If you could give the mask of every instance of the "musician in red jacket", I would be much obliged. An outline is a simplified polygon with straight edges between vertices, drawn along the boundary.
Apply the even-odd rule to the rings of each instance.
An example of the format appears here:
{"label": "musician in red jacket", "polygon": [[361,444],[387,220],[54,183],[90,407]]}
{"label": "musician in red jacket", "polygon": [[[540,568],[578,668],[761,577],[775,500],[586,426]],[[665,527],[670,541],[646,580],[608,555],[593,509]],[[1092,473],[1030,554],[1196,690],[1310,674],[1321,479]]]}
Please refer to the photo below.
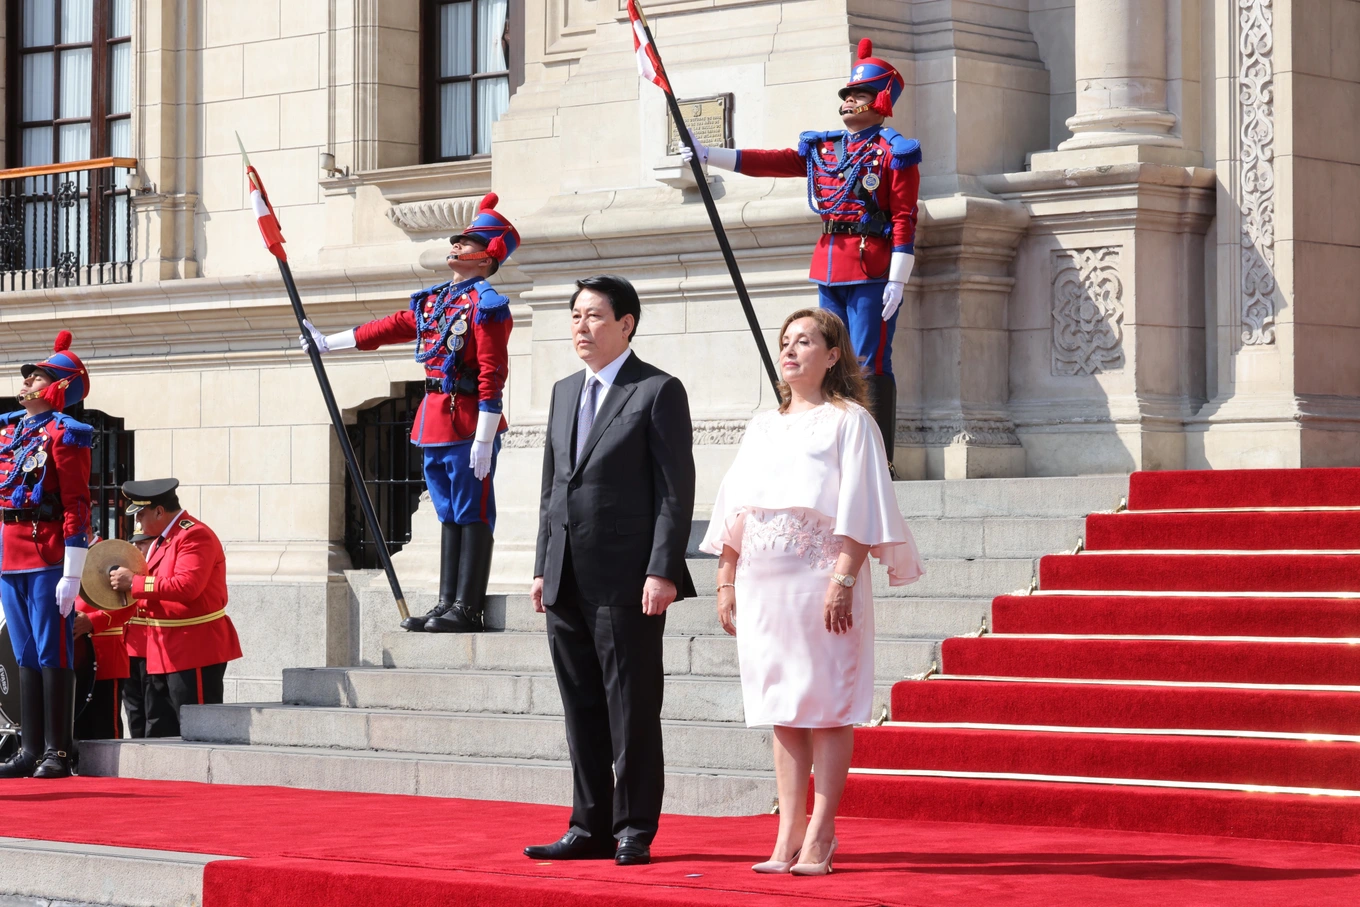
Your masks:
{"label": "musician in red jacket", "polygon": [[[862,39],[848,84],[839,91],[839,111],[845,130],[802,132],[797,149],[768,150],[712,148],[693,142],[702,163],[756,177],[793,177],[807,179],[809,207],[823,218],[822,234],[812,256],[810,279],[818,284],[820,306],[835,312],[847,326],[870,389],[876,421],[882,433],[889,461],[893,458],[896,423],[896,389],[891,360],[891,348],[904,289],[913,269],[921,152],[919,143],[883,125],[904,88],[904,79],[890,63],[874,57],[871,40]],[[687,162],[691,155],[687,147],[681,153]]]}
{"label": "musician in red jacket", "polygon": [[186,704],[222,703],[226,663],[242,656],[236,631],[227,612],[226,553],[214,531],[181,508],[176,493],[178,479],[125,482],[121,490],[130,502],[126,512],[137,515],[142,532],[154,538],[148,554],[146,575],[137,575],[122,566],[110,572],[110,585],[118,591],[129,592],[136,601],[146,658],[143,698],[146,737],[179,736],[179,709]]}
{"label": "musician in red jacket", "polygon": [[32,777],[61,778],[72,774],[74,689],[74,604],[87,551],[90,526],[90,478],[93,429],[61,412],[87,396],[90,382],[86,367],[69,348],[73,337],[63,329],[56,338],[54,353],[43,362],[22,365],[21,410],[0,417],[0,514],[4,515],[0,546],[0,598],[19,671],[22,749],[0,767],[0,778]]}
{"label": "musician in red jacket", "polygon": [[389,344],[416,341],[415,359],[426,368],[426,393],[412,425],[411,442],[423,448],[423,470],[428,492],[442,526],[439,602],[428,613],[401,621],[407,631],[446,632],[482,632],[484,627],[483,613],[491,563],[496,512],[493,480],[502,434],[508,426],[502,414],[504,386],[508,377],[508,341],[512,326],[509,301],[486,281],[519,246],[518,232],[495,208],[496,194],[484,197],[470,226],[452,239],[447,262],[456,279],[413,293],[408,309],[344,332],[325,335],[306,322],[309,334],[300,338],[304,348],[313,342],[321,352],[355,348],[369,351]]}
{"label": "musician in red jacket", "polygon": [[93,648],[96,665],[95,683],[90,700],[75,722],[75,736],[77,740],[118,739],[123,736],[122,706],[121,695],[124,682],[129,678],[129,659],[124,637],[126,625],[136,609],[131,606],[111,611],[102,610],[89,604],[83,598],[77,598],[74,631],[77,638],[88,634]]}

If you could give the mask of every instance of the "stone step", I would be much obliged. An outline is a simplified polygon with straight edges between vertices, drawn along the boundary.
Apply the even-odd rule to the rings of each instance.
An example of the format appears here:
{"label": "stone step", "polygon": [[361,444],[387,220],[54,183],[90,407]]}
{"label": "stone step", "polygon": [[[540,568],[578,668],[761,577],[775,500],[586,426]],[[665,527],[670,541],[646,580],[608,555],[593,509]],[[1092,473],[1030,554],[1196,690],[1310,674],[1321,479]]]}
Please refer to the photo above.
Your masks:
{"label": "stone step", "polygon": [[[283,701],[291,705],[363,709],[390,709],[521,715],[562,716],[563,710],[555,675],[545,672],[403,670],[372,668],[305,668],[284,670]],[[667,680],[661,718],[667,720],[713,722],[744,722],[741,686],[737,677],[669,676]],[[876,718],[887,704],[892,682],[876,684],[873,714]]]}
{"label": "stone step", "polygon": [[[315,789],[512,801],[569,806],[572,788],[569,765],[563,761],[469,758],[432,754],[418,755],[319,748],[204,744],[171,738],[160,740],[91,741],[82,743],[82,771],[88,775],[246,785],[269,785]],[[773,771],[704,770],[667,767],[663,810],[669,813],[718,816],[769,813],[776,798]]]}
{"label": "stone step", "polygon": [[237,858],[227,856],[0,837],[0,907],[80,907],[97,904],[103,907],[196,907],[202,903],[204,865],[210,862]]}
{"label": "stone step", "polygon": [[1013,519],[1036,518],[1071,518],[1102,510],[1113,510],[1128,493],[1129,480],[1127,475],[1101,476],[913,481],[896,482],[894,487],[900,510],[911,526],[916,519],[968,519],[998,517]]}
{"label": "stone step", "polygon": [[[926,562],[924,575],[915,582],[905,586],[892,587],[888,586],[886,570],[875,561],[873,565],[873,593],[876,598],[992,598],[998,595],[1028,588],[1035,571],[1038,557],[1009,559],[936,559]],[[698,595],[711,597],[716,591],[717,559],[690,559],[688,564]]]}
{"label": "stone step", "polygon": [[[384,636],[384,666],[400,669],[478,670],[522,672],[551,672],[553,668],[545,632],[511,632],[468,634],[442,634],[408,633],[398,631]],[[681,636],[668,634],[664,639],[663,666],[668,675],[735,676],[739,674],[736,638],[726,635]],[[897,639],[880,637],[875,639],[875,676],[890,681],[926,670],[937,653],[937,641],[924,639]]]}
{"label": "stone step", "polygon": [[[937,639],[974,632],[988,613],[992,597],[968,598],[925,598],[881,597],[875,600],[875,631],[877,637],[918,638]],[[726,635],[716,617],[716,598],[711,595],[676,602],[667,611],[667,634],[686,636]],[[545,616],[534,611],[528,594],[489,596],[487,604],[486,619],[488,628],[520,632],[543,632],[545,625]],[[385,649],[394,636],[418,636],[423,634],[385,633],[382,638]]]}
{"label": "stone step", "polygon": [[[189,742],[382,751],[407,754],[415,758],[430,754],[480,758],[562,761],[569,759],[564,720],[548,716],[314,707],[261,703],[185,707],[181,713],[182,737]],[[762,771],[770,769],[772,731],[729,722],[663,721],[664,749],[667,764],[674,767]]]}
{"label": "stone step", "polygon": [[920,555],[929,563],[932,559],[1032,558],[1073,548],[1085,531],[1085,517],[1055,519],[1038,518],[932,519],[916,519],[909,524]]}

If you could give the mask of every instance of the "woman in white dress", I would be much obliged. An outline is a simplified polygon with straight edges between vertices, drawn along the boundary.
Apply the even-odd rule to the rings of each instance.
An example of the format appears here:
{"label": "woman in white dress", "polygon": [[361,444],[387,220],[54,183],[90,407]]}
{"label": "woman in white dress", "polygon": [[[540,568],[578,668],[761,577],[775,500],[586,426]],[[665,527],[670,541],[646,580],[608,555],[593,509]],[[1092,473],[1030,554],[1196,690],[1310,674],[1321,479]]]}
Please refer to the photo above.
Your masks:
{"label": "woman in white dress", "polygon": [[[727,632],[736,636],[747,726],[774,726],[773,752],[780,807],[779,831],[770,860],[752,867],[759,872],[827,873],[836,847],[834,820],[847,777],[853,748],[853,725],[870,721],[874,688],[874,648],[871,553],[887,568],[889,584],[906,585],[923,574],[919,556],[896,503],[881,435],[865,404],[865,385],[842,321],[824,309],[804,309],[790,315],[780,334],[781,406],[751,420],[736,458],[720,488],[702,550],[719,555],[718,618]],[[815,767],[815,804],[810,821],[806,809],[810,772]]]}

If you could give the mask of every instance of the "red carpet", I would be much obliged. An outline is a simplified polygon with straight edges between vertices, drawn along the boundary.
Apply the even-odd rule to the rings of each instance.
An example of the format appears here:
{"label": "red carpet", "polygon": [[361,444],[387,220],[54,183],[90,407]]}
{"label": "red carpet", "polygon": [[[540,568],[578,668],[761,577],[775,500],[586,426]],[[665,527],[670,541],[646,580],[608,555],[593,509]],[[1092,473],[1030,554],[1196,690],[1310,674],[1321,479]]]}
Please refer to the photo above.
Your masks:
{"label": "red carpet", "polygon": [[1143,513],[1130,511],[1118,514],[1093,514],[1087,517],[1085,543],[1086,550],[1135,550],[1139,549],[1178,550],[1360,550],[1360,512],[1339,512]]}
{"label": "red carpet", "polygon": [[1342,642],[1330,643],[1249,642],[1197,640],[1187,641],[1123,639],[1069,639],[981,637],[947,639],[942,646],[943,660],[950,672],[968,675],[995,676],[1288,684],[1360,685],[1360,645]]}
{"label": "red carpet", "polygon": [[1263,598],[1162,596],[1048,596],[1001,595],[993,602],[992,630],[997,633],[1124,635],[1216,635],[1229,628],[1235,636],[1338,637],[1360,638],[1360,599]]}
{"label": "red carpet", "polygon": [[856,740],[855,765],[867,768],[897,768],[909,760],[914,768],[1116,778],[1125,777],[1130,766],[1138,766],[1140,777],[1294,787],[1338,787],[1360,792],[1360,741],[1308,741],[1302,747],[1294,740],[1156,735],[1083,734],[990,729],[884,727],[880,729],[859,729]]}
{"label": "red carpet", "polygon": [[1360,506],[1360,469],[1286,469],[1175,471],[1134,473],[1130,478],[1129,510],[1144,510],[1219,508],[1321,507]]}
{"label": "red carpet", "polygon": [[1039,576],[1040,588],[1046,590],[1087,590],[1282,592],[1339,592],[1360,591],[1360,555],[1230,555],[1092,554],[1050,555],[1041,558]]}
{"label": "red carpet", "polygon": [[[247,859],[211,862],[205,871],[203,907],[453,907],[572,907],[665,905],[669,907],[804,907],[818,903],[846,907],[946,907],[994,903],[1017,907],[1172,905],[1350,905],[1360,882],[1360,848],[1238,839],[887,819],[841,819],[836,873],[826,878],[759,877],[747,867],[765,856],[778,820],[769,816],[728,819],[665,817],[650,866],[623,868],[604,862],[538,864],[519,855],[522,843],[552,840],[565,828],[566,809],[525,804],[111,779],[72,779],[64,782],[0,782],[0,817],[8,831],[28,838],[240,856]],[[888,784],[882,806],[912,814],[901,785]]]}
{"label": "red carpet", "polygon": [[[1085,552],[1041,558],[1038,594],[1000,596],[993,605],[992,635],[945,640],[941,650],[941,678],[895,684],[890,711],[895,722],[1010,725],[998,728],[881,727],[857,731],[854,766],[881,772],[853,776],[843,811],[857,815],[1166,831],[1360,844],[1360,740],[1262,739],[1261,733],[1360,735],[1360,598],[1360,555],[1301,553],[1360,549],[1360,508],[1360,490],[1360,469],[1138,473],[1131,477],[1129,512],[1088,516]],[[1252,791],[1263,786],[1328,790],[1328,795]],[[1227,732],[1131,734],[1119,730]],[[948,777],[961,771],[989,777]]]}
{"label": "red carpet", "polygon": [[992,723],[1125,728],[1247,730],[1301,733],[1360,735],[1360,707],[1355,693],[1296,689],[1207,688],[1120,684],[1017,683],[933,680],[898,683],[892,690],[892,717],[899,721]]}

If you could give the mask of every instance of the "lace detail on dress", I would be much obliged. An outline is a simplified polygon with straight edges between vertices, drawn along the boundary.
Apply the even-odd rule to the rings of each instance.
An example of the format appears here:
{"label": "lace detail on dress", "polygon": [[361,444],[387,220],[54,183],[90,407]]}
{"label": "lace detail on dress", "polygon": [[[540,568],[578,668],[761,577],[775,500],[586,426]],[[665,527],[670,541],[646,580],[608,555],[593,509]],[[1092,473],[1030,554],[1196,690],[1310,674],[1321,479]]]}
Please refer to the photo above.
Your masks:
{"label": "lace detail on dress", "polygon": [[810,569],[825,570],[833,566],[843,547],[842,540],[832,533],[830,527],[825,522],[796,511],[780,511],[773,513],[752,510],[746,517],[738,565],[738,569],[746,565],[752,553],[758,550],[771,550],[778,546],[808,562]]}

